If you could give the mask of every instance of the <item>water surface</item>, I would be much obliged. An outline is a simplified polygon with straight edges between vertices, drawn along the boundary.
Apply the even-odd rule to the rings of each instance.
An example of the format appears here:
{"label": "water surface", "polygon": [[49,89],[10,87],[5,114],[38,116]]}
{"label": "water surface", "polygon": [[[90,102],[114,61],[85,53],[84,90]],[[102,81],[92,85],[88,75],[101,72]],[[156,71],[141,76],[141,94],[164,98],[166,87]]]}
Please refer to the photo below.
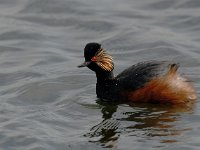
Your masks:
{"label": "water surface", "polygon": [[89,0],[18,0],[12,1],[0,0],[0,106],[0,150],[7,150],[77,150],[81,149],[94,150],[114,149],[121,150],[135,149],[140,150],[152,150],[185,149],[198,150],[200,146],[200,104],[198,99],[193,107],[189,108],[144,104],[110,104],[99,102],[95,94],[95,87],[96,79],[94,73],[87,69],[79,69],[75,67],[83,61],[83,48],[87,42],[100,42],[105,49],[114,56],[115,64],[115,74],[119,73],[127,67],[140,61],[149,60],[169,60],[181,64],[180,72],[192,80],[199,96],[200,86],[199,70],[200,60],[200,2],[193,0],[132,0],[103,0],[99,1]]}

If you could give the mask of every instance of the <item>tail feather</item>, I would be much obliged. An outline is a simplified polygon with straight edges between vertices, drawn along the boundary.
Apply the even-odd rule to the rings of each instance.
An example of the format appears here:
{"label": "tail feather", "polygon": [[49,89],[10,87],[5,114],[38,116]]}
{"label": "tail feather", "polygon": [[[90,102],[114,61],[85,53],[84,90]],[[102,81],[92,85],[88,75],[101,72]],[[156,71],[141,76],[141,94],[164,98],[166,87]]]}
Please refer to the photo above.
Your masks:
{"label": "tail feather", "polygon": [[176,74],[179,67],[179,64],[169,64],[168,69],[167,75],[175,75]]}

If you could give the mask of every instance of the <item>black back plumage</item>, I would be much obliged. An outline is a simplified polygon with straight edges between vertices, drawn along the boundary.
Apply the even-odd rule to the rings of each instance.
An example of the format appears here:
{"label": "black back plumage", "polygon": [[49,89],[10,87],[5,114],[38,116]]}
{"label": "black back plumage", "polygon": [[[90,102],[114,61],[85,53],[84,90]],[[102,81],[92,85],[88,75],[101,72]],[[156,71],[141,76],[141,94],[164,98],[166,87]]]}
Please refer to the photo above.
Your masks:
{"label": "black back plumage", "polygon": [[148,61],[146,62],[142,62],[134,65],[128,68],[122,72],[118,75],[117,75],[115,79],[118,81],[119,87],[125,90],[134,90],[139,88],[143,86],[149,81],[156,77],[166,74],[169,69],[170,65],[174,65],[166,61]]}

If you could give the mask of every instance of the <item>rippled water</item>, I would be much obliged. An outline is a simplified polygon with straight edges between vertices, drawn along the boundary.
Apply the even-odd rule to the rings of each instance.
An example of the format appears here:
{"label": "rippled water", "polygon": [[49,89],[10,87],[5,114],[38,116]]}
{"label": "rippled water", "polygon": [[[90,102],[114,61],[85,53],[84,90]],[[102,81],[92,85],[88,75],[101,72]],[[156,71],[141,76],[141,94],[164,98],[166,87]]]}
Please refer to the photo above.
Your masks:
{"label": "rippled water", "polygon": [[139,150],[152,150],[156,149],[163,150],[173,149],[180,150],[198,150],[200,146],[200,104],[198,99],[194,108],[182,108],[145,104],[141,105],[117,104],[108,104],[97,101],[95,90],[96,79],[94,73],[87,69],[79,69],[75,67],[83,61],[83,49],[86,43],[91,41],[100,42],[115,58],[116,74],[131,65],[140,61],[153,59],[177,61],[181,64],[180,72],[192,79],[199,96],[200,86],[199,70],[200,60],[200,1],[194,0],[133,0],[103,0],[99,1],[87,0],[0,0],[0,126],[0,150],[7,150],[76,150],[83,149],[92,150],[96,149]]}

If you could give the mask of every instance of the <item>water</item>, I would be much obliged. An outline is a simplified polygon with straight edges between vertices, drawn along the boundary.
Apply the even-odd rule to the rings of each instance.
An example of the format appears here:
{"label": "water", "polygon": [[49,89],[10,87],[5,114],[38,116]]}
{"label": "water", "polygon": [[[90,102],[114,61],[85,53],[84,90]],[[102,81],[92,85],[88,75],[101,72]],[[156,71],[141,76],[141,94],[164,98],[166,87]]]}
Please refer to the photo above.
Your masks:
{"label": "water", "polygon": [[200,104],[198,98],[194,107],[190,108],[183,108],[144,104],[139,105],[133,104],[108,104],[97,101],[95,93],[95,85],[96,81],[94,73],[87,69],[79,69],[75,67],[83,61],[83,48],[87,42],[100,42],[114,57],[116,74],[132,64],[145,60],[169,60],[181,63],[180,72],[193,80],[198,96],[200,89],[199,67],[200,49],[200,2],[196,0],[142,0],[123,0],[103,0],[99,1],[89,0],[21,0],[10,1],[6,0],[0,0],[0,126],[0,150],[77,150],[81,149],[94,150],[112,149],[123,150],[155,150],[167,150],[171,149],[184,150],[198,150],[200,146]]}

